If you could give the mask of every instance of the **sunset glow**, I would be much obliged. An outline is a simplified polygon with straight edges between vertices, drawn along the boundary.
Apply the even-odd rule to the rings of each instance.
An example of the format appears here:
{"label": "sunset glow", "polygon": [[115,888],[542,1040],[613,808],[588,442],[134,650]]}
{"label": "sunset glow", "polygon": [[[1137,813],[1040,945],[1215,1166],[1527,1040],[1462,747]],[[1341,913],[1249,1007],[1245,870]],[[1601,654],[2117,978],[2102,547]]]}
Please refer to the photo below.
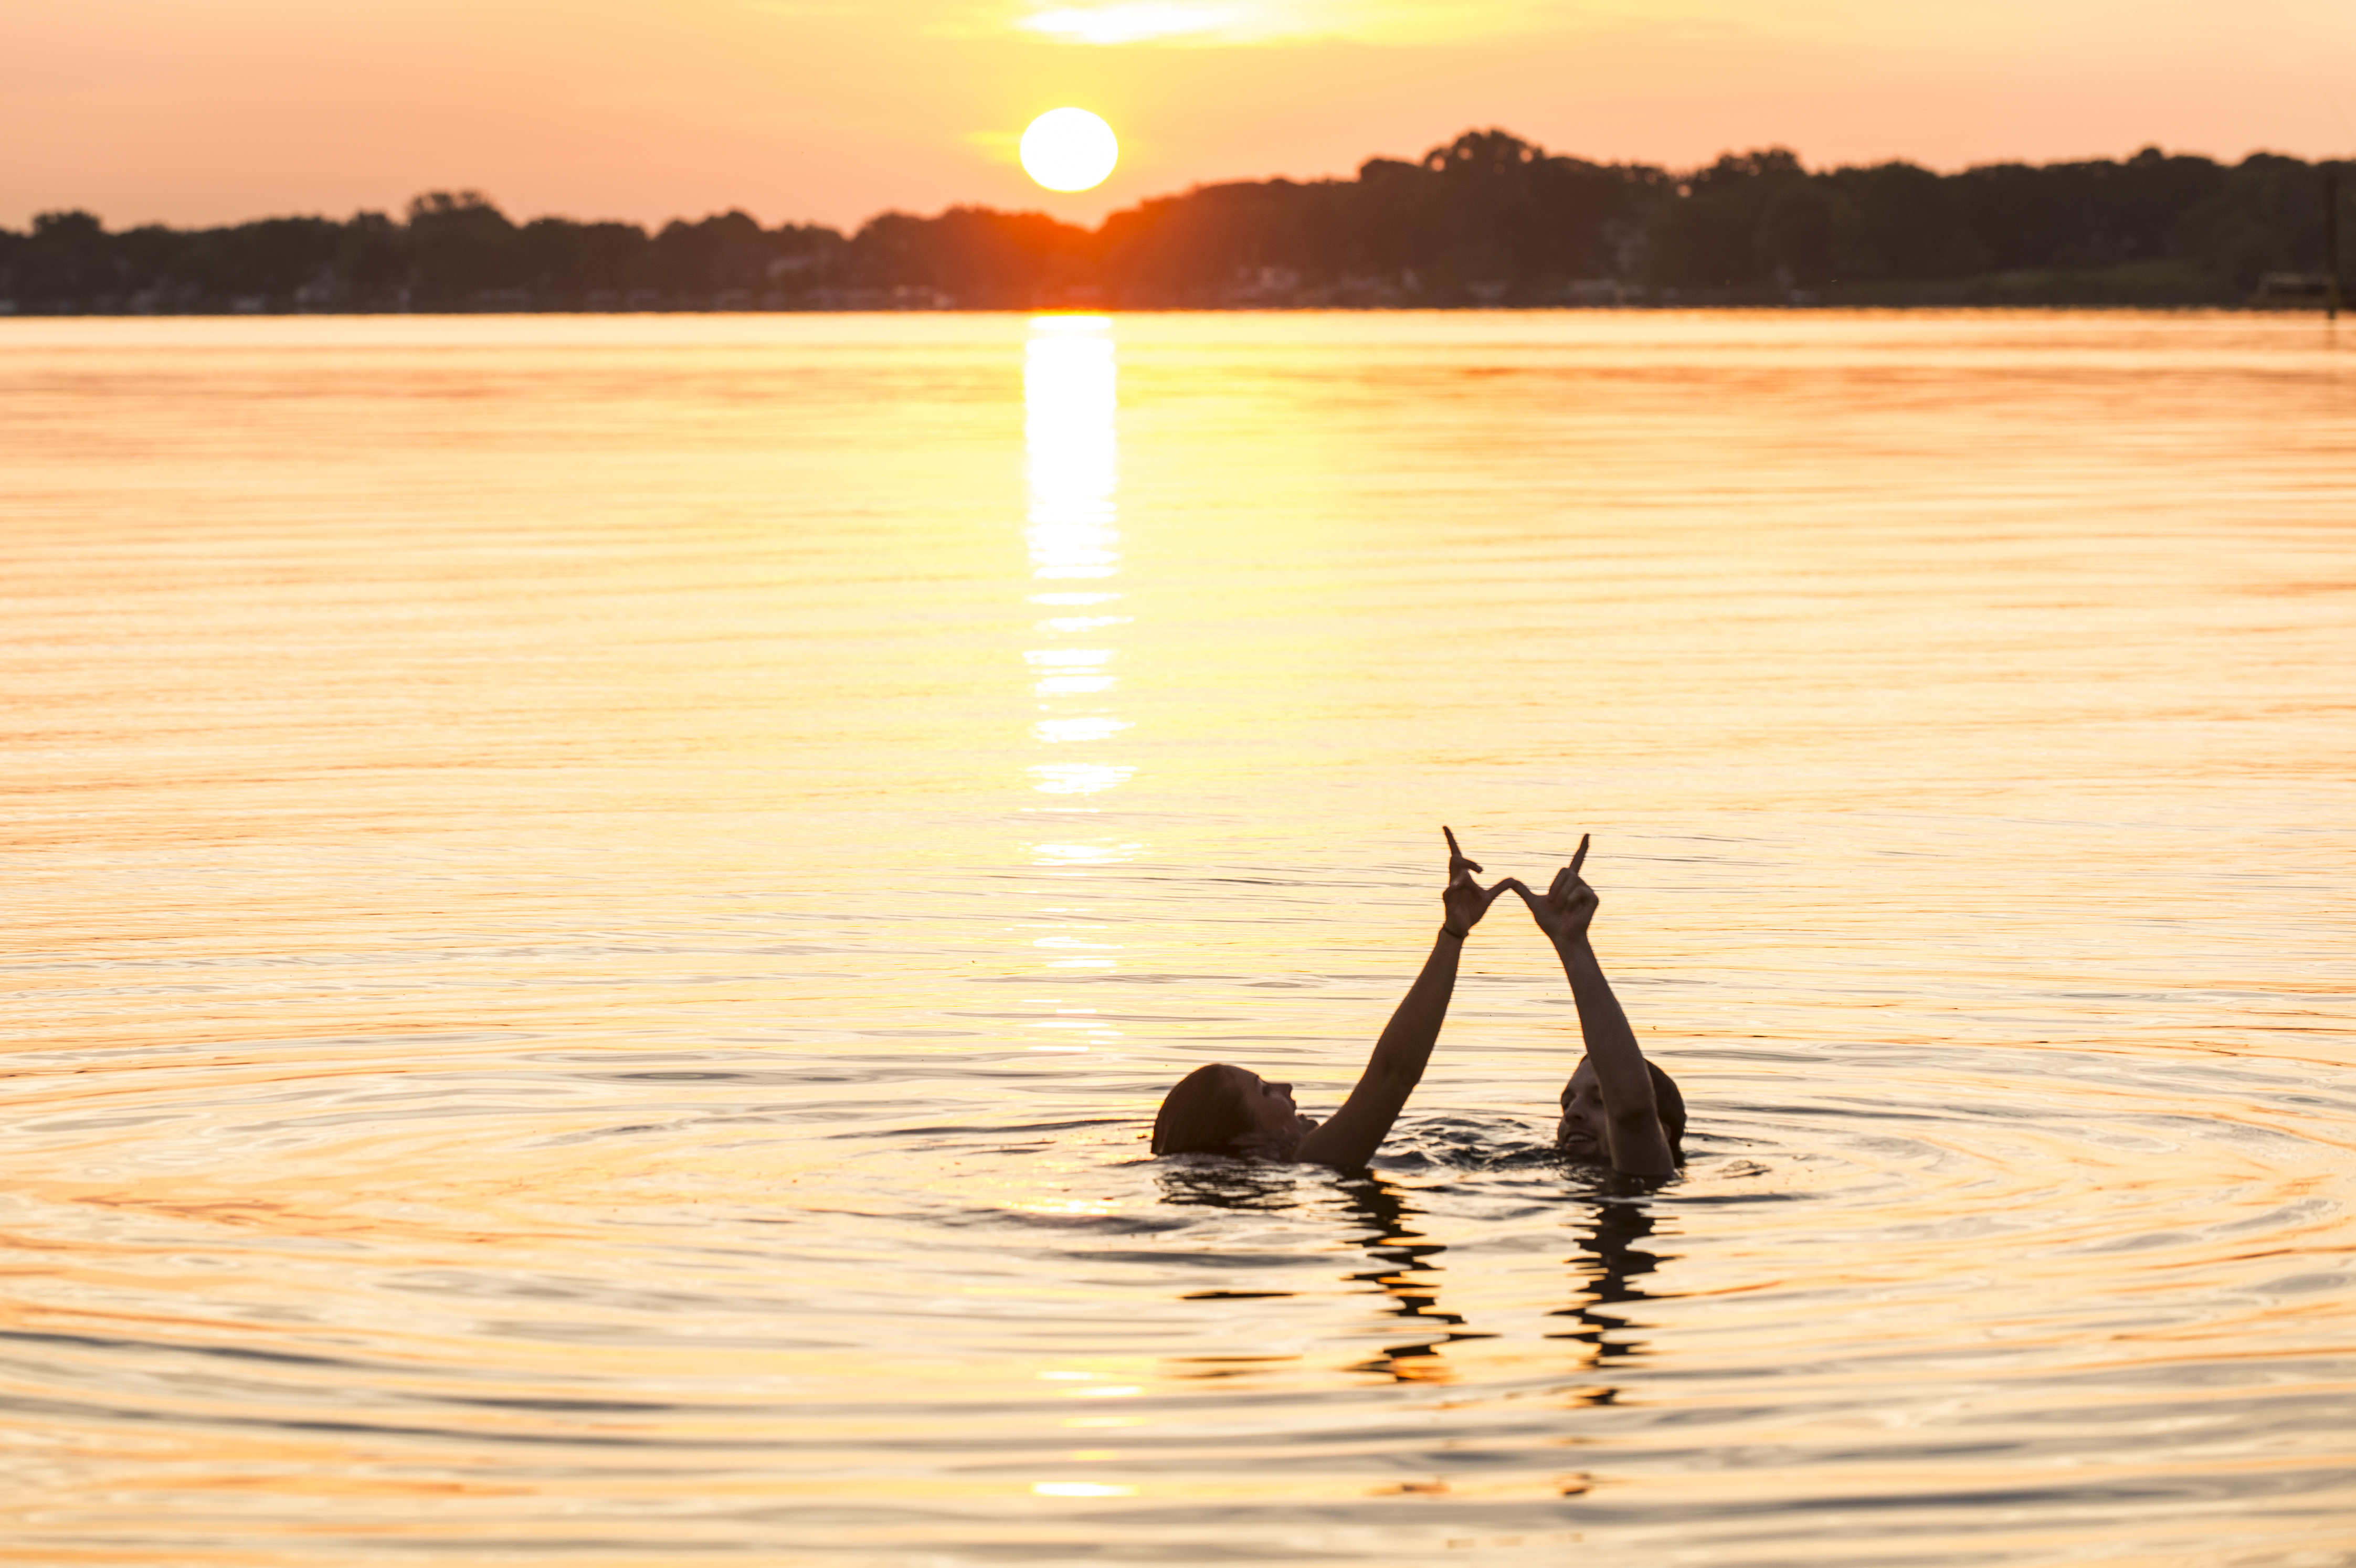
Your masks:
{"label": "sunset glow", "polygon": [[1053,5],[1031,12],[1015,24],[1023,30],[1065,43],[1102,47],[1145,44],[1229,46],[1333,40],[1394,45],[1458,43],[1496,36],[1556,30],[1563,25],[1559,8],[1532,0],[1464,0],[1446,6],[1401,0],[1112,0],[1108,4]]}
{"label": "sunset glow", "polygon": [[1189,4],[1175,0],[1130,0],[1127,3],[1096,6],[1062,6],[1031,15],[1019,24],[1023,28],[1059,41],[1103,46],[1174,39],[1232,38],[1254,33],[1257,7],[1238,5]]}
{"label": "sunset glow", "polygon": [[[1697,167],[1730,150],[1787,145],[1812,166],[1902,158],[1946,171],[1982,162],[2123,156],[2147,144],[2232,160],[2259,148],[2310,158],[2356,149],[2356,8],[2330,0],[2274,0],[2230,27],[2189,0],[2094,0],[2067,7],[1999,0],[1967,8],[1870,6],[1846,0],[1737,6],[1727,0],[910,0],[883,7],[821,0],[421,0],[390,30],[369,7],[314,9],[294,28],[283,0],[112,0],[105,7],[30,7],[0,64],[0,134],[16,155],[0,166],[0,224],[21,229],[40,211],[85,208],[112,225],[226,223],[271,215],[399,212],[420,191],[478,189],[509,213],[661,223],[742,208],[760,219],[854,226],[887,209],[924,213],[959,204],[1046,210],[1087,224],[1142,197],[1232,179],[1348,177],[1370,156],[1413,158],[1467,130],[1494,126],[1580,158]],[[1049,197],[1016,160],[1016,141],[1043,106],[1085,103],[1117,124],[1124,144],[1118,179]]]}

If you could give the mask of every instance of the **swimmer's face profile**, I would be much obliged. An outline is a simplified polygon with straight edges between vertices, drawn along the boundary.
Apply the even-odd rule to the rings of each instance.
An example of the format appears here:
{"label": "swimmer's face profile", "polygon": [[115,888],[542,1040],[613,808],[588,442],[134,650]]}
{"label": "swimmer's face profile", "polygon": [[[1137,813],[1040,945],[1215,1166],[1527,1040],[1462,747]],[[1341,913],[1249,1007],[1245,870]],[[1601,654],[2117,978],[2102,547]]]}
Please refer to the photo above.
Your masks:
{"label": "swimmer's face profile", "polygon": [[1244,1101],[1253,1125],[1252,1140],[1273,1144],[1290,1144],[1313,1131],[1318,1124],[1299,1112],[1290,1083],[1266,1080],[1249,1070],[1229,1066],[1225,1068]]}
{"label": "swimmer's face profile", "polygon": [[1170,1093],[1158,1114],[1152,1138],[1155,1154],[1202,1152],[1290,1158],[1318,1123],[1300,1114],[1290,1083],[1267,1080],[1251,1071],[1222,1063],[1199,1067]]}
{"label": "swimmer's face profile", "polygon": [[[1556,1137],[1558,1147],[1571,1159],[1613,1163],[1611,1114],[1601,1080],[1590,1059],[1583,1056],[1560,1095],[1561,1116]],[[1674,1157],[1681,1163],[1686,1115],[1681,1089],[1656,1063],[1644,1063],[1653,1090],[1654,1113]]]}
{"label": "swimmer's face profile", "polygon": [[1560,1096],[1561,1116],[1557,1134],[1557,1143],[1566,1154],[1577,1159],[1600,1160],[1609,1158],[1609,1147],[1605,1136],[1605,1108],[1599,1080],[1591,1062],[1582,1058]]}

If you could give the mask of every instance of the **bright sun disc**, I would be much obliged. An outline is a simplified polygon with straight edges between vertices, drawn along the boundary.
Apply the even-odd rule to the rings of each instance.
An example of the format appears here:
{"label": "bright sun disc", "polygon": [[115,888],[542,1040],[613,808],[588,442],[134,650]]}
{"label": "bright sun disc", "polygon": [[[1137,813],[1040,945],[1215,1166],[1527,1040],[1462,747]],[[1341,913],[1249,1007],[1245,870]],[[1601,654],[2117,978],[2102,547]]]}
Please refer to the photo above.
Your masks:
{"label": "bright sun disc", "polygon": [[1047,188],[1061,191],[1080,191],[1098,186],[1109,175],[1119,159],[1117,138],[1105,120],[1087,110],[1066,106],[1043,113],[1030,123],[1020,144],[1021,163],[1035,182]]}

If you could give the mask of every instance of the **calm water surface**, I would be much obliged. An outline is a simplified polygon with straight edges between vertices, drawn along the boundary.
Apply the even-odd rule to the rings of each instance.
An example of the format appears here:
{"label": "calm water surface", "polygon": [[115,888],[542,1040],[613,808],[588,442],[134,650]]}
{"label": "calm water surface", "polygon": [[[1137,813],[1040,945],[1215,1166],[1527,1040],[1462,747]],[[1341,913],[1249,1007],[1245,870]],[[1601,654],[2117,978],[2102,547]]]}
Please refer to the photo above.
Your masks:
{"label": "calm water surface", "polygon": [[[0,1561],[50,1564],[1344,1563],[2343,1564],[2356,1563],[2356,336],[2245,316],[1602,315],[0,322],[0,668],[7,1036],[0,1113]],[[1336,1104],[1435,927],[1444,821],[1496,872],[1542,879],[1591,829],[1601,947],[1648,1048],[1695,1111],[1685,1177],[1655,1193],[1616,1188],[1546,1147],[1578,1035],[1560,971],[1510,899],[1476,934],[1431,1073],[1371,1178],[1148,1158],[1144,1125],[1163,1086],[1204,1061],[1243,1061]]]}

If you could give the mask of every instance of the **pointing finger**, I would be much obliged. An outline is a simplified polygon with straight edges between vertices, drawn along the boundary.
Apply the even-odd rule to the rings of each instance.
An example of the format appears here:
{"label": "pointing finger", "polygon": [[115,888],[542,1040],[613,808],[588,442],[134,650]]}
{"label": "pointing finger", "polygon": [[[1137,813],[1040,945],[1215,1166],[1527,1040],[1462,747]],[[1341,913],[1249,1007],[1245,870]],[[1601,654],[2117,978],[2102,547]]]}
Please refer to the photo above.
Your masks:
{"label": "pointing finger", "polygon": [[1568,867],[1569,873],[1575,878],[1578,874],[1590,848],[1591,835],[1583,834],[1581,840]]}
{"label": "pointing finger", "polygon": [[1481,872],[1484,868],[1463,855],[1451,829],[1443,825],[1443,831],[1451,854],[1450,871],[1452,876],[1460,868],[1474,872]]}

